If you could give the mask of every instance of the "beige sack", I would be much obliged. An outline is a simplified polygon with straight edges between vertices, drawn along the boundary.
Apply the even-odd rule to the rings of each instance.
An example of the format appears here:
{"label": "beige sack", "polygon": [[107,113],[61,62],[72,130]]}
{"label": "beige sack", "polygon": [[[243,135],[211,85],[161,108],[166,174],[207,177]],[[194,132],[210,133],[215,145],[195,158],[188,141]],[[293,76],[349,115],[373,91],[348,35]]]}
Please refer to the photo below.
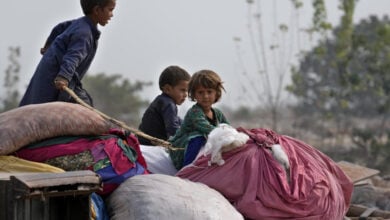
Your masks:
{"label": "beige sack", "polygon": [[106,122],[100,115],[78,104],[62,102],[51,102],[49,103],[26,105],[0,114],[0,155],[6,155],[14,152],[26,145],[52,137],[68,135],[99,135],[108,132],[111,123]]}
{"label": "beige sack", "polygon": [[106,200],[107,209],[111,220],[153,220],[157,219],[162,220],[228,220],[242,220],[243,216],[218,192],[201,183],[197,183],[182,179],[177,177],[160,174],[150,174],[148,175],[139,175],[129,178],[118,187]]}

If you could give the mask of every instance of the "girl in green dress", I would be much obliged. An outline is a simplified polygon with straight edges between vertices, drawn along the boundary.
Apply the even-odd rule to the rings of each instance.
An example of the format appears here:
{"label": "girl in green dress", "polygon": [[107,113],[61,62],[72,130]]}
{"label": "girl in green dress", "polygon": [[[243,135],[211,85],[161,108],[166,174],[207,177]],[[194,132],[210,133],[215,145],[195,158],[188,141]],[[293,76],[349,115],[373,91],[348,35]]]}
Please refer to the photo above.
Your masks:
{"label": "girl in green dress", "polygon": [[173,146],[180,147],[184,147],[184,150],[170,150],[169,154],[175,166],[178,170],[187,165],[193,162],[202,147],[206,142],[208,134],[220,123],[229,123],[223,113],[218,109],[212,106],[215,103],[220,100],[222,94],[222,90],[225,90],[222,84],[221,78],[214,71],[208,70],[202,70],[195,73],[191,78],[189,84],[189,97],[191,100],[196,102],[188,111],[180,128],[173,137],[169,139]]}

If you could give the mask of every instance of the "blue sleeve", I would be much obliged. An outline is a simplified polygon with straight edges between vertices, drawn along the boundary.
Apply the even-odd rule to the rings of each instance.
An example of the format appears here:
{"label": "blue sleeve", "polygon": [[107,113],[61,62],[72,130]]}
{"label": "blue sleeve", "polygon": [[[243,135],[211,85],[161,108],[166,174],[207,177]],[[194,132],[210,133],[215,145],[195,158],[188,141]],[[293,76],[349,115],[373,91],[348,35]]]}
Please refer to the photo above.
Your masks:
{"label": "blue sleeve", "polygon": [[70,81],[75,73],[77,68],[80,64],[87,56],[92,46],[93,41],[90,32],[80,29],[76,29],[70,38],[67,50],[63,57],[59,73],[60,76],[64,77]]}
{"label": "blue sleeve", "polygon": [[169,104],[165,106],[162,112],[162,115],[164,120],[165,128],[167,135],[168,139],[171,136],[173,136],[179,128],[181,124],[181,120],[178,114],[177,105],[172,102],[169,103]]}

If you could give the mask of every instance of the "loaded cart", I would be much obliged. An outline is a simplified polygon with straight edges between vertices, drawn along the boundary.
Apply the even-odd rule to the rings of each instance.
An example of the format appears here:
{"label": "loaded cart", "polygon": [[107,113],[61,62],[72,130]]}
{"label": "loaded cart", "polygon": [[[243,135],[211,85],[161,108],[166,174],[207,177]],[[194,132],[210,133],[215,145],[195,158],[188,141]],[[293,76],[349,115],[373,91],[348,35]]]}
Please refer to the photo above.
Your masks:
{"label": "loaded cart", "polygon": [[25,220],[30,219],[48,219],[52,220],[61,219],[67,220],[68,219],[91,219],[92,212],[91,197],[92,193],[102,189],[102,185],[100,177],[96,173],[86,170],[84,171],[78,171],[59,173],[0,173],[0,220],[17,219],[21,219]]}

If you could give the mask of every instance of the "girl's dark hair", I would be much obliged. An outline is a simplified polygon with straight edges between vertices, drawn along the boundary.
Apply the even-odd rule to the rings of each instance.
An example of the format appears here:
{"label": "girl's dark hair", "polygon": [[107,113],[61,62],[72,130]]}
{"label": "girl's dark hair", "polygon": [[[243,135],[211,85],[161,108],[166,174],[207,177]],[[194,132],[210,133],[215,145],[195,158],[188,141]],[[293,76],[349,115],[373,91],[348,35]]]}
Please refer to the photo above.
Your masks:
{"label": "girl's dark hair", "polygon": [[108,5],[112,0],[80,0],[80,3],[84,14],[86,15],[90,14],[95,6],[98,6],[102,8]]}
{"label": "girl's dark hair", "polygon": [[175,65],[171,66],[168,66],[168,67],[164,69],[159,78],[159,86],[160,90],[163,90],[164,85],[168,84],[168,85],[172,86],[172,87],[177,85],[180,81],[189,81],[191,76],[190,75],[187,71],[178,66],[173,66]]}
{"label": "girl's dark hair", "polygon": [[193,101],[195,101],[195,93],[197,88],[201,86],[205,88],[215,89],[217,93],[216,92],[216,97],[215,104],[220,99],[222,94],[222,90],[225,91],[225,88],[223,87],[221,79],[218,74],[213,71],[209,70],[201,70],[193,74],[189,83],[189,89],[188,87],[189,93],[189,98]]}

